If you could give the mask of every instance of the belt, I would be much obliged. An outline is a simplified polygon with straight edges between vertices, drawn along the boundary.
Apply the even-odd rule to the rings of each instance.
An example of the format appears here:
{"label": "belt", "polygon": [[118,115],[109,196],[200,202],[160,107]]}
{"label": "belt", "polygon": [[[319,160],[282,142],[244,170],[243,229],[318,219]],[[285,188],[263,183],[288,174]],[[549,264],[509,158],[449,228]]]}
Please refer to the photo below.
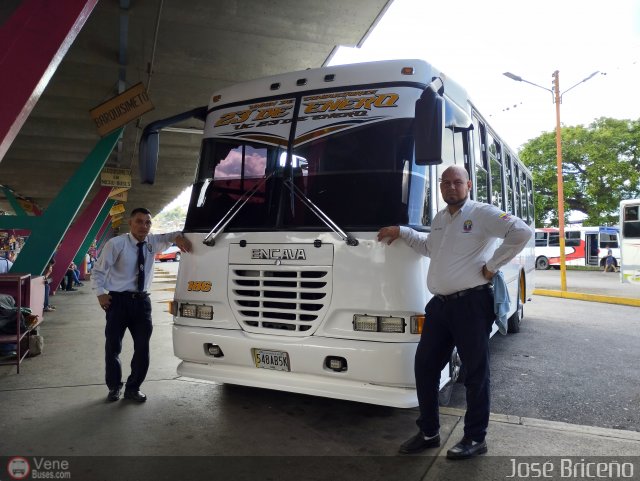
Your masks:
{"label": "belt", "polygon": [[453,300],[459,298],[463,297],[476,291],[491,290],[493,285],[488,283],[484,284],[478,286],[463,290],[447,295],[441,295],[437,294],[433,296],[444,302]]}
{"label": "belt", "polygon": [[149,297],[149,293],[145,292],[139,292],[125,291],[123,292],[111,291],[110,290],[109,295],[113,296],[129,298],[134,299],[144,299],[148,297]]}

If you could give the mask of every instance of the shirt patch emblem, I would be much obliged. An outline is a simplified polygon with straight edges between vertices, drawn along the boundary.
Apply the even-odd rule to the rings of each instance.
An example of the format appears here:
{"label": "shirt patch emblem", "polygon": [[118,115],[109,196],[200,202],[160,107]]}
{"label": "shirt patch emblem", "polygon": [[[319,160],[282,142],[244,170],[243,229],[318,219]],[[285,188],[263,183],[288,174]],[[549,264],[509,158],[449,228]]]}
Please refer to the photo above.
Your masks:
{"label": "shirt patch emblem", "polygon": [[466,232],[471,232],[472,228],[472,221],[470,220],[465,220],[463,226],[463,231]]}
{"label": "shirt patch emblem", "polygon": [[502,220],[507,221],[511,219],[511,216],[508,214],[503,212],[503,213],[500,214],[499,218]]}

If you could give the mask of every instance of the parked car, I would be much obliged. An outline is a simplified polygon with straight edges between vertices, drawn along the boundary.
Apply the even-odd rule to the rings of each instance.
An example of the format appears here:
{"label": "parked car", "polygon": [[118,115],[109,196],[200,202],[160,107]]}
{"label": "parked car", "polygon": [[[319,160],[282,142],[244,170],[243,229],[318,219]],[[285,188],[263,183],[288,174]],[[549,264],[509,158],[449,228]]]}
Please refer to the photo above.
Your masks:
{"label": "parked car", "polygon": [[173,245],[164,251],[155,255],[155,261],[165,262],[170,260],[175,262],[179,262],[181,257],[181,252],[179,247]]}

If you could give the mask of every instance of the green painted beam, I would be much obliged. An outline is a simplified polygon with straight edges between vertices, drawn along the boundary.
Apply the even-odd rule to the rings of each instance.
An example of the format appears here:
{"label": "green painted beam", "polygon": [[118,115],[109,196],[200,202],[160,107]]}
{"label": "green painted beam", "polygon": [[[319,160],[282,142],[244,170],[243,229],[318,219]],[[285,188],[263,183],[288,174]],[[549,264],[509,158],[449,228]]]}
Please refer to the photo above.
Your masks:
{"label": "green painted beam", "polygon": [[84,258],[102,225],[104,221],[109,214],[111,207],[115,204],[116,200],[108,200],[103,207],[79,249],[73,262],[77,265],[80,266],[84,259]]}
{"label": "green painted beam", "polygon": [[104,232],[100,239],[97,243],[97,250],[100,250],[107,239],[112,230],[112,228],[111,227],[107,227]]}
{"label": "green painted beam", "polygon": [[21,204],[18,202],[13,193],[7,186],[3,186],[3,190],[7,199],[14,211],[17,216],[25,216],[28,214],[24,210]]}
{"label": "green painted beam", "polygon": [[30,273],[34,276],[42,275],[53,253],[80,209],[88,193],[98,177],[108,158],[121,135],[123,129],[119,129],[101,139],[43,214],[38,217],[39,222],[31,230],[31,235],[25,245],[13,266],[11,273]]}
{"label": "green painted beam", "polygon": [[23,229],[32,231],[37,228],[37,226],[41,224],[41,220],[40,216],[4,215],[0,217],[0,230],[17,229]]}

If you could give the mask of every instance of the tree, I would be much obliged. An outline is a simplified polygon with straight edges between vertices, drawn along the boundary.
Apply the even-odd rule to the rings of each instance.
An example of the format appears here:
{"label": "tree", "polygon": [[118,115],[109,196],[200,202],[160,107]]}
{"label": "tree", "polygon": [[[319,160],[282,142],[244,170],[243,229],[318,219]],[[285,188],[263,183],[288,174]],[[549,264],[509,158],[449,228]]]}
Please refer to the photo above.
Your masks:
{"label": "tree", "polygon": [[178,230],[182,230],[186,216],[186,209],[180,205],[169,210],[164,210],[153,218],[152,228],[153,232],[166,232]]}
{"label": "tree", "polygon": [[[587,126],[562,127],[563,169],[565,212],[576,211],[586,214],[585,225],[610,225],[618,223],[619,200],[640,197],[640,120],[620,120],[602,117]],[[549,221],[554,225],[558,225],[557,199],[556,132],[546,132],[525,144],[520,153],[521,159],[533,173],[535,196],[535,220],[537,226]]]}

